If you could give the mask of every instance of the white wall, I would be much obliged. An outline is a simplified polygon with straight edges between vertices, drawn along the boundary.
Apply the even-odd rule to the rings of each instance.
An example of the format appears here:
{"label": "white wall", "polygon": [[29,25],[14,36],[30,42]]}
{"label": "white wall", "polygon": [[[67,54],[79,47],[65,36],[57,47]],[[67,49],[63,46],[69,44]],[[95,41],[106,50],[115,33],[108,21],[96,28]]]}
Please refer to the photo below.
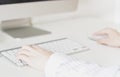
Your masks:
{"label": "white wall", "polygon": [[[118,7],[115,3],[117,0],[80,0],[79,1],[78,11],[79,15],[84,16],[93,16],[100,17],[106,21],[113,22],[115,21],[115,19],[118,15],[115,17],[115,10],[119,8],[115,8]],[[118,5],[120,5],[118,2],[117,1]],[[118,0],[119,2],[120,0]]]}
{"label": "white wall", "polygon": [[114,12],[115,23],[120,24],[120,0],[114,0],[116,1],[115,4],[115,14]]}

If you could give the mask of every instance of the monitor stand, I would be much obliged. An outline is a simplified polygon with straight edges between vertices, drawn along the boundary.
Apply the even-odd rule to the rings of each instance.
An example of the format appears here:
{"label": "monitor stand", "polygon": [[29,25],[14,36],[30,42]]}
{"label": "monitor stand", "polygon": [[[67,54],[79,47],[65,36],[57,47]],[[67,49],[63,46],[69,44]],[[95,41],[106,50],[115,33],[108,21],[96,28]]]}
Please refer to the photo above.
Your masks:
{"label": "monitor stand", "polygon": [[25,18],[27,19],[22,19],[10,20],[1,22],[1,27],[2,31],[15,38],[26,38],[35,36],[39,36],[44,35],[52,33],[51,32],[44,30],[36,28],[32,26],[31,19],[29,18]]}

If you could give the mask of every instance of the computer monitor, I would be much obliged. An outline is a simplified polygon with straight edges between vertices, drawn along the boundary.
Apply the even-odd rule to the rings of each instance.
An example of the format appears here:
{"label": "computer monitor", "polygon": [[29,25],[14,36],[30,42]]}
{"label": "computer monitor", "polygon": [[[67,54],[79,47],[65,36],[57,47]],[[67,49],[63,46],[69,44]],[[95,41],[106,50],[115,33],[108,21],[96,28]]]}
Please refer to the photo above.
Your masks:
{"label": "computer monitor", "polygon": [[45,15],[58,13],[69,12],[76,10],[77,6],[78,0],[0,0],[0,18],[1,26],[0,26],[2,31],[3,31],[15,38],[23,38],[39,35],[50,34],[51,32],[40,29],[35,28],[33,27],[31,22],[31,18],[35,16],[41,16]]}

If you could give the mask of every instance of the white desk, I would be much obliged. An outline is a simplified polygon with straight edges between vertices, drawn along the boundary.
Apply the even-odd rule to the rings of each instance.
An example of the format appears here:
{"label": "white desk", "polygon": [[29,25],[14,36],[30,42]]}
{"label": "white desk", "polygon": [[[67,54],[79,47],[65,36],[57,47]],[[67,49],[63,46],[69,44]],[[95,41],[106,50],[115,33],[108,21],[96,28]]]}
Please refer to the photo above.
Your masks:
{"label": "white desk", "polygon": [[[52,32],[52,34],[50,35],[41,36],[29,38],[20,40],[16,40],[4,34],[1,34],[0,39],[0,50],[8,48],[10,48],[23,45],[26,44],[30,44],[34,43],[41,42],[54,39],[65,37],[67,37],[71,39],[86,45],[87,46],[92,50],[85,52],[83,52],[75,55],[73,56],[79,57],[84,60],[87,61],[100,64],[101,65],[114,65],[119,64],[120,66],[120,60],[119,62],[120,54],[120,49],[107,47],[105,46],[100,45],[95,42],[88,39],[88,34],[103,28],[107,26],[112,25],[96,18],[84,18],[74,17],[74,18],[62,20],[61,21],[57,21],[53,23],[45,24],[40,24],[43,26],[41,26],[37,24],[36,23],[36,27],[48,30]],[[39,72],[27,67],[21,68],[17,67],[3,57],[0,57],[0,76],[5,77],[43,77],[43,73]]]}

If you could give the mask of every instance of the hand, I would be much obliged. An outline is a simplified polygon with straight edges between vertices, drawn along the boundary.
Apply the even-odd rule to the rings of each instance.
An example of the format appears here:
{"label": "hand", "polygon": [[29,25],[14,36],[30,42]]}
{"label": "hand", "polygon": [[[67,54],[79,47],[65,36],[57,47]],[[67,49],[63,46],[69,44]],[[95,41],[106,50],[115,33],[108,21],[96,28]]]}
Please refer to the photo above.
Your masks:
{"label": "hand", "polygon": [[44,71],[45,67],[45,65],[47,61],[52,54],[52,52],[50,52],[37,46],[32,45],[30,46],[26,46],[22,47],[22,48],[18,54],[17,58],[18,56],[18,59],[20,59],[24,61],[30,66],[41,71]]}
{"label": "hand", "polygon": [[98,43],[105,45],[111,46],[114,47],[120,47],[120,33],[114,29],[109,28],[105,28],[107,29],[104,29],[100,31],[95,33],[95,35],[106,35],[108,37],[100,40],[98,40]]}

